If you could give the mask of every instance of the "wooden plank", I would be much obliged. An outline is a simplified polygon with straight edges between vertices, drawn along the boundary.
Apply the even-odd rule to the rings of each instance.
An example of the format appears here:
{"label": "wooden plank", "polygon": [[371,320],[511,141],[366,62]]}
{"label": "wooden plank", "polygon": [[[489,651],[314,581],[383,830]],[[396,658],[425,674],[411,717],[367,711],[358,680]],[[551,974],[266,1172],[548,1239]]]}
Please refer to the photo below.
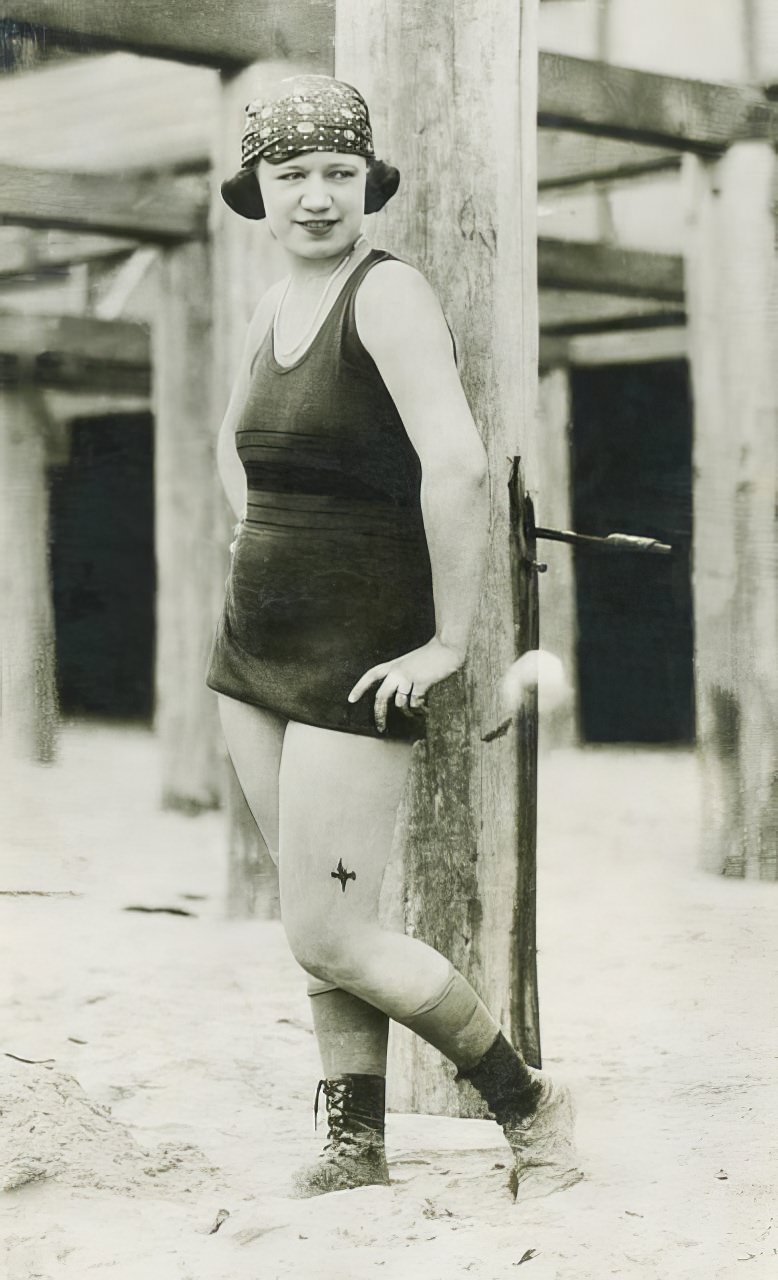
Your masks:
{"label": "wooden plank", "polygon": [[776,481],[778,477],[778,373],[774,356],[778,347],[778,267],[774,199],[777,160],[769,144],[745,143],[735,146],[718,163],[689,158],[686,163],[689,204],[688,281],[689,342],[695,416],[693,453],[694,499],[693,584],[695,619],[695,681],[698,750],[703,771],[705,795],[701,849],[703,866],[717,874],[778,879],[778,742],[778,539],[776,535]]}
{"label": "wooden plank", "polygon": [[155,700],[154,727],[161,745],[161,797],[163,807],[195,812],[218,806],[217,706],[203,679],[212,635],[210,612],[212,586],[208,569],[215,567],[216,553],[213,537],[215,494],[212,480],[215,468],[212,398],[210,261],[206,245],[194,243],[162,251],[157,264],[157,290],[152,329],[154,423],[155,547],[157,577]]}
{"label": "wooden plank", "polygon": [[613,295],[559,289],[542,291],[540,295],[540,324],[543,335],[570,336],[577,334],[592,334],[620,330],[653,328],[663,325],[676,326],[684,321],[684,309],[680,306],[647,298],[623,298]]}
{"label": "wooden plank", "polygon": [[654,74],[599,62],[546,52],[540,54],[538,123],[541,127],[576,131],[705,154],[720,152],[733,140],[751,138],[778,139],[778,104],[769,102],[759,90],[744,86],[724,85]]}
{"label": "wooden plank", "polygon": [[540,238],[538,244],[538,281],[540,289],[556,289],[618,295],[622,297],[649,298],[671,301],[683,305],[684,295],[683,260],[680,256],[640,251],[612,245],[570,241],[560,239]]}
{"label": "wooden plank", "polygon": [[[127,53],[109,53],[45,65],[32,73],[0,77],[0,162],[47,170],[118,173],[183,169],[207,164],[212,126],[218,104],[218,73],[212,69],[145,58]],[[186,110],[171,110],[172,104],[186,103]],[[50,127],[54,118],[58,128]]]}
{"label": "wooden plank", "polygon": [[148,392],[150,380],[149,338],[146,326],[122,321],[104,321],[75,316],[57,317],[0,312],[0,359],[6,379],[26,381],[33,380],[40,386],[116,391],[120,393],[143,394]]}
{"label": "wooden plank", "polygon": [[0,227],[0,280],[8,280],[18,276],[35,277],[61,273],[72,266],[88,262],[107,261],[130,254],[137,247],[137,240],[57,232],[42,232],[22,227]]}
{"label": "wooden plank", "polygon": [[31,386],[6,387],[0,390],[0,704],[2,708],[0,727],[4,749],[17,758],[47,763],[55,759],[58,722],[55,670],[54,629],[48,542],[48,495],[46,471],[46,439],[48,421],[39,392]]}
{"label": "wooden plank", "polygon": [[206,231],[207,179],[203,177],[111,176],[30,169],[0,164],[0,217],[7,224],[70,229],[112,234],[155,242],[170,242],[204,237]]}
{"label": "wooden plank", "polygon": [[675,169],[680,167],[680,157],[677,152],[630,141],[575,132],[555,131],[547,128],[540,131],[538,142],[538,188],[542,190],[594,183],[622,182],[646,174]]}
{"label": "wooden plank", "polygon": [[[518,735],[512,731],[485,744],[481,737],[503,719],[498,690],[500,676],[515,657],[514,585],[511,578],[509,489],[510,459],[532,451],[525,447],[535,428],[537,378],[536,141],[537,8],[534,0],[462,0],[457,5],[431,6],[423,0],[338,0],[335,71],[367,94],[379,149],[404,173],[400,193],[379,216],[375,241],[417,264],[434,284],[457,338],[463,381],[489,453],[493,505],[490,562],[467,671],[431,695],[427,744],[416,753],[407,809],[398,838],[403,865],[404,928],[438,947],[470,978],[506,1029],[534,1055],[539,1031],[526,1020],[535,1000],[527,934],[522,932],[521,886],[531,886],[534,868],[517,866],[521,822],[518,781],[523,763]],[[401,1027],[393,1027],[389,1101],[398,1110],[482,1114],[474,1098],[456,1090],[437,1053]],[[467,180],[452,180],[453,168]]]}
{"label": "wooden plank", "polygon": [[167,0],[163,6],[155,0],[135,0],[128,4],[105,4],[104,0],[1,0],[0,15],[45,28],[58,42],[80,48],[91,44],[223,67],[237,68],[260,59],[282,58],[312,61],[331,53],[334,30],[334,0],[309,0],[287,3],[282,0],[264,0],[260,3],[234,0],[228,5],[214,5],[211,0]]}

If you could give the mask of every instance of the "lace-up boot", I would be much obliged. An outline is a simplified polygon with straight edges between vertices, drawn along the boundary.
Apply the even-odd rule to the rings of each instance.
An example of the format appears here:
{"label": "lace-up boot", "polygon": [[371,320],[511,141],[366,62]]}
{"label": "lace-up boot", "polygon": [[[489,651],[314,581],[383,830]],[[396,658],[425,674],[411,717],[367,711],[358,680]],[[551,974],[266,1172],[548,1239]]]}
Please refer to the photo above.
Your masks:
{"label": "lace-up boot", "polygon": [[346,1074],[319,1081],[314,1104],[314,1121],[316,1125],[319,1096],[322,1091],[326,1100],[328,1120],[328,1132],[325,1144],[316,1161],[306,1166],[295,1174],[293,1185],[295,1195],[300,1198],[368,1185],[389,1185],[389,1177],[384,1144],[385,1118],[385,1077],[373,1075]]}
{"label": "lace-up boot", "polygon": [[577,1166],[573,1135],[574,1129],[574,1107],[568,1087],[551,1080],[549,1076],[528,1066],[501,1032],[488,1051],[473,1067],[458,1071],[456,1080],[467,1079],[484,1100],[503,1130],[513,1152],[514,1165],[509,1182],[513,1197],[521,1201],[548,1195],[571,1186],[582,1179],[583,1174]]}

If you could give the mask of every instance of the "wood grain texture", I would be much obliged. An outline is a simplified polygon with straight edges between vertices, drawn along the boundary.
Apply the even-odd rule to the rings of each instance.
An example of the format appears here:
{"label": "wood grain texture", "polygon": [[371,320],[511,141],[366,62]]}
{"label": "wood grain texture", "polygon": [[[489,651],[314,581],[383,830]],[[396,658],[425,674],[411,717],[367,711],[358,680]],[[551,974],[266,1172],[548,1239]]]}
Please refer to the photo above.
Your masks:
{"label": "wood grain texture", "polygon": [[655,74],[574,57],[545,52],[540,54],[538,121],[541,127],[570,130],[707,154],[723,151],[731,141],[749,138],[778,139],[778,105],[769,102],[759,90],[746,86],[724,85]]}
{"label": "wood grain texture", "polygon": [[[467,668],[431,694],[427,744],[417,746],[403,834],[405,928],[439,948],[468,976],[510,1035],[520,1038],[525,1019],[516,977],[519,952],[519,742],[513,730],[487,744],[480,739],[503,718],[497,684],[516,654],[511,575],[508,484],[511,462],[535,430],[538,327],[536,281],[536,5],[534,0],[463,0],[430,6],[419,0],[338,0],[335,73],[362,89],[371,109],[377,153],[401,168],[399,195],[373,220],[372,241],[415,263],[433,283],[456,337],[463,383],[488,450],[491,471],[492,525],[489,567]],[[454,1114],[479,1112],[473,1098],[456,1092],[450,1064],[403,1028],[394,1028],[390,1096],[393,1107]]]}
{"label": "wood grain texture", "polygon": [[18,758],[48,763],[55,758],[58,721],[55,669],[54,626],[48,540],[49,510],[46,468],[48,419],[39,391],[30,384],[0,389],[0,693],[2,742],[5,749]]}
{"label": "wood grain texture", "polygon": [[116,49],[126,49],[223,67],[239,67],[263,58],[304,58],[332,45],[334,0],[264,0],[260,3],[238,0],[219,6],[208,0],[135,0],[125,4],[115,0],[1,0],[0,15],[49,29],[62,44],[69,39],[77,49],[92,42]]}
{"label": "wood grain texture", "polygon": [[742,143],[716,163],[687,158],[685,171],[689,217],[687,272],[690,356],[695,410],[693,457],[694,479],[693,587],[695,618],[695,677],[698,749],[706,778],[702,864],[717,874],[778,879],[778,743],[778,556],[776,536],[776,479],[778,475],[778,262],[775,219],[776,159],[770,144]]}
{"label": "wood grain texture", "polygon": [[124,176],[36,170],[3,164],[0,168],[0,217],[7,224],[98,232],[154,242],[175,242],[204,236],[206,227],[207,181],[197,177]]}
{"label": "wood grain texture", "polygon": [[161,796],[163,807],[195,812],[218,805],[217,710],[204,679],[211,637],[210,614],[211,580],[217,555],[212,536],[215,500],[213,474],[215,467],[212,423],[210,262],[206,245],[195,243],[162,251],[157,266],[157,289],[152,330],[154,427],[155,545],[157,581],[155,695],[154,727],[161,747]]}
{"label": "wood grain texture", "polygon": [[[540,740],[546,745],[573,746],[578,740],[578,698],[576,660],[577,618],[573,548],[568,545],[541,540],[537,548],[537,559],[549,566],[538,582],[540,609],[539,635],[541,647],[560,657],[574,692],[571,702],[540,724]],[[536,520],[542,526],[560,529],[571,529],[571,400],[569,371],[561,366],[546,371],[539,381],[539,429],[537,434],[539,495],[536,505]]]}

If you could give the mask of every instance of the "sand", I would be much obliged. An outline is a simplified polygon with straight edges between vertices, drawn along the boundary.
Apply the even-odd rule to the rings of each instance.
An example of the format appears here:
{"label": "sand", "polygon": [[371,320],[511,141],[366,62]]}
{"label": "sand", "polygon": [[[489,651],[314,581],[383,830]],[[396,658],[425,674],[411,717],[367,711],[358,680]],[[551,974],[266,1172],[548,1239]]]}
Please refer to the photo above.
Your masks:
{"label": "sand", "polygon": [[[157,809],[157,744],[147,728],[81,722],[66,725],[56,766],[4,766],[0,976],[4,1004],[0,1048],[0,1255],[7,1280],[73,1277],[137,1280],[406,1280],[501,1280],[519,1273],[533,1279],[777,1277],[778,1042],[774,975],[778,958],[778,885],[730,881],[699,872],[699,816],[705,800],[692,750],[591,748],[548,751],[540,759],[539,956],[545,1066],[569,1080],[577,1097],[584,1182],[548,1200],[514,1206],[505,1187],[508,1150],[495,1124],[390,1114],[387,1141],[394,1184],[296,1202],[287,1196],[290,1173],[316,1151],[324,1133],[313,1134],[312,1103],[319,1067],[302,979],[278,923],[225,919],[224,815],[182,816]],[[127,906],[174,906],[190,916],[127,911]]]}

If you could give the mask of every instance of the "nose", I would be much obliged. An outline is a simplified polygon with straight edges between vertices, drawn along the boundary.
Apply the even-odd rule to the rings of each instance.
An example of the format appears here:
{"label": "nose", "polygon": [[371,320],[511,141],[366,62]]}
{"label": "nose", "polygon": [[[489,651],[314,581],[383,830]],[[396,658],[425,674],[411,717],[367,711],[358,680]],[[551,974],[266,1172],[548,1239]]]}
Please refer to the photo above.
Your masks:
{"label": "nose", "polygon": [[316,212],[326,210],[332,203],[332,198],[321,175],[311,173],[305,180],[304,188],[301,194],[301,204],[307,211]]}

